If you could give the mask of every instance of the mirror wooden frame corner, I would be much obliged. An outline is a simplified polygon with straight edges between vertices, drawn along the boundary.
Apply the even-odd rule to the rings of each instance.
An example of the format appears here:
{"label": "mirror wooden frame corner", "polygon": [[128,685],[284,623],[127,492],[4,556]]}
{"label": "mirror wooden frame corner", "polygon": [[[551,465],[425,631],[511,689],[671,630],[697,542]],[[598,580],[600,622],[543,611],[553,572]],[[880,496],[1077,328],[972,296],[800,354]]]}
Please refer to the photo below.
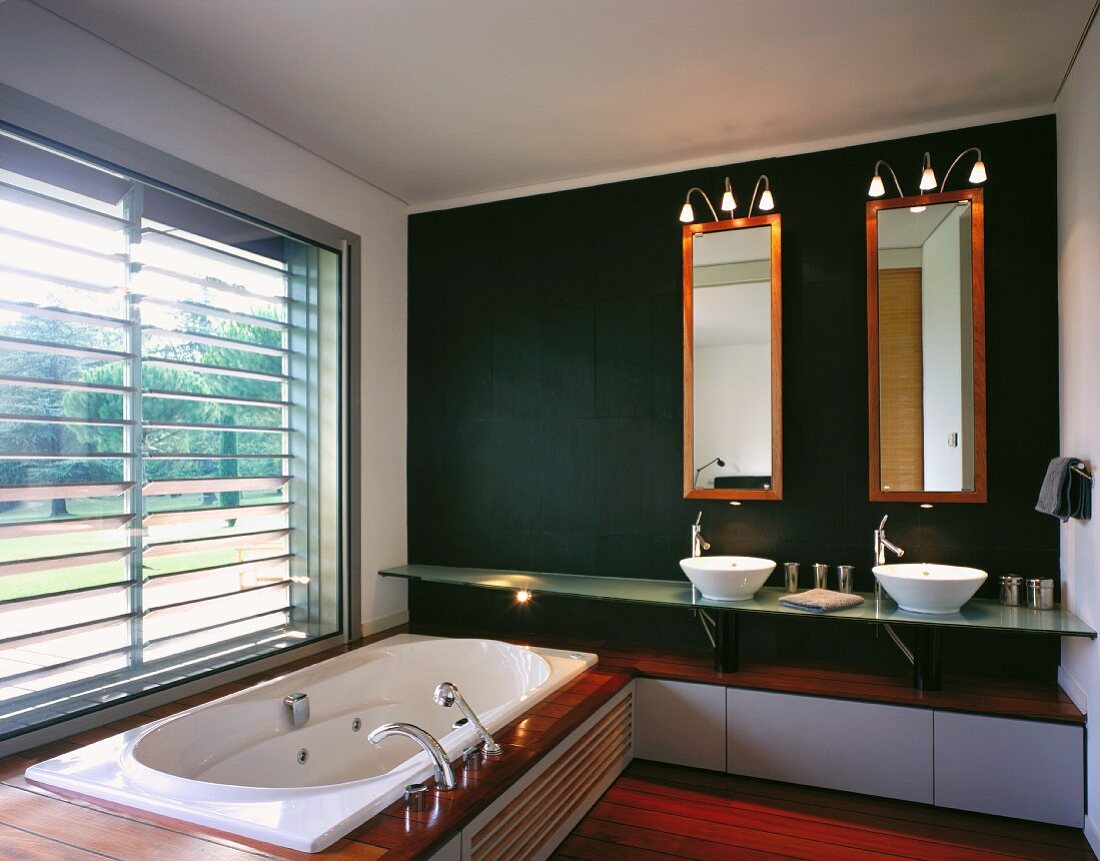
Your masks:
{"label": "mirror wooden frame corner", "polygon": [[[985,321],[984,196],[981,187],[911,197],[871,200],[866,203],[867,316],[869,455],[869,499],[876,502],[985,503],[987,498],[986,371]],[[971,202],[971,229],[974,429],[974,490],[948,491],[884,491],[881,486],[880,394],[878,272],[878,213],[883,210],[945,203],[963,200]]]}
{"label": "mirror wooden frame corner", "polygon": [[[746,500],[781,500],[783,484],[782,467],[782,308],[781,259],[781,216],[777,213],[706,223],[688,224],[683,227],[683,295],[682,299],[683,325],[683,490],[685,499]],[[765,489],[730,488],[726,489],[703,489],[694,487],[694,386],[693,287],[693,240],[696,234],[770,226],[770,236],[771,408],[771,488]]]}

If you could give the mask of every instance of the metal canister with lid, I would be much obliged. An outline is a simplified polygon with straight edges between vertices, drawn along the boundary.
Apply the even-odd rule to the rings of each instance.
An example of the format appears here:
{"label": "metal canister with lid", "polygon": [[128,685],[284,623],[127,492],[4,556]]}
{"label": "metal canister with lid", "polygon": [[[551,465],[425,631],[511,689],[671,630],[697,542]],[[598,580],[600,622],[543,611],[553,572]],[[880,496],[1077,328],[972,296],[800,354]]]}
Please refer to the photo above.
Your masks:
{"label": "metal canister with lid", "polygon": [[1007,606],[1019,606],[1022,602],[1023,577],[1011,574],[1007,574],[1000,578],[1000,604]]}
{"label": "metal canister with lid", "polygon": [[1027,582],[1027,605],[1032,608],[1041,610],[1052,609],[1054,605],[1054,580],[1049,578],[1029,578]]}

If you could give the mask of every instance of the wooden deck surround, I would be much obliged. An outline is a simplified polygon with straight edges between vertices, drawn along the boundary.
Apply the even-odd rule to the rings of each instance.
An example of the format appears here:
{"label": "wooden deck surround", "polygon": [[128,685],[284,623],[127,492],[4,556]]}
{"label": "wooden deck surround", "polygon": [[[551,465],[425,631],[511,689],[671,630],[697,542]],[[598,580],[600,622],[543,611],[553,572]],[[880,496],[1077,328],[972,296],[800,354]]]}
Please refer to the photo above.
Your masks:
{"label": "wooden deck surround", "polygon": [[[1028,718],[1083,724],[1084,717],[1055,685],[946,677],[943,691],[921,693],[910,688],[907,675],[874,675],[821,666],[749,666],[735,674],[716,674],[707,654],[639,649],[594,642],[564,642],[542,637],[516,641],[555,647],[580,648],[600,654],[600,663],[496,735],[509,750],[502,760],[488,763],[476,774],[461,773],[459,790],[437,797],[432,810],[408,814],[400,801],[318,856],[283,849],[128,808],[113,807],[29,784],[22,774],[31,763],[45,759],[366,644],[337,648],[71,737],[0,761],[0,858],[58,861],[84,859],[244,861],[257,858],[302,861],[308,858],[401,861],[421,856],[475,817],[504,789],[637,675]],[[602,858],[697,857],[665,853],[651,856],[636,847],[590,846],[591,814],[563,847],[561,857]],[[1080,837],[1072,855],[987,855],[962,852],[928,857],[1092,857],[1077,854],[1085,839],[1073,829],[1024,824],[1055,841]],[[938,810],[920,805],[903,805],[930,828],[958,817],[1004,823],[1011,837],[1014,821]],[[693,771],[689,783],[702,793],[723,792],[738,778]],[[808,793],[803,805],[842,806],[857,796],[787,787],[785,791]],[[746,854],[718,854],[705,857],[779,857],[768,852],[751,851]],[[470,637],[471,632],[414,629],[418,633]],[[857,857],[843,854],[794,856],[774,848],[785,857]],[[369,643],[405,630],[404,626],[372,637]],[[864,806],[903,804],[862,798]],[[622,781],[597,806],[604,811],[611,797]],[[611,854],[591,855],[597,849]]]}

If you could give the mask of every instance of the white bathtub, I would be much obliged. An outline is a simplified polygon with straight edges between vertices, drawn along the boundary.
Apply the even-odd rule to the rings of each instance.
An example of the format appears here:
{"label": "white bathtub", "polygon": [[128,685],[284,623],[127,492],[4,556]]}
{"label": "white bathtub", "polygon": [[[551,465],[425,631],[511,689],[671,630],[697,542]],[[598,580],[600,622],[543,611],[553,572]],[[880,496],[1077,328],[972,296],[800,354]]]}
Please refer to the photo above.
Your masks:
{"label": "white bathtub", "polygon": [[[470,727],[451,728],[462,713],[436,705],[431,697],[438,682],[452,681],[492,733],[597,662],[593,654],[520,647],[489,640],[458,640],[399,635],[32,766],[25,772],[29,781],[307,852],[319,852],[401,797],[403,787],[433,774],[428,757],[410,740],[393,736],[372,747],[366,736],[377,726],[394,720],[417,724],[438,738],[452,760],[478,739]],[[309,723],[295,729],[283,697],[293,691],[308,694],[311,712]]]}

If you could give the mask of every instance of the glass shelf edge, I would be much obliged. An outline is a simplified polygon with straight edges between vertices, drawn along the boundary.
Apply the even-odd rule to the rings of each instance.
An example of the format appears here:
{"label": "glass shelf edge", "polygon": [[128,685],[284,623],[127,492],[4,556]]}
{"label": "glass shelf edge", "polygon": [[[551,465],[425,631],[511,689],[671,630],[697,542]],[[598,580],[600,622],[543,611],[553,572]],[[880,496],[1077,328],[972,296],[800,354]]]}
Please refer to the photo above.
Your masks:
{"label": "glass shelf edge", "polygon": [[[605,577],[559,573],[428,565],[403,565],[380,570],[378,575],[439,584],[506,591],[527,588],[535,594],[712,610],[723,610],[781,616],[822,617],[857,622],[986,630],[1053,636],[1097,638],[1097,632],[1072,613],[1059,606],[1051,610],[1035,610],[1024,607],[1004,607],[991,599],[972,599],[962,610],[989,615],[984,618],[963,619],[957,614],[946,616],[922,615],[902,611],[889,599],[876,603],[872,593],[858,593],[866,602],[859,607],[826,613],[815,613],[781,607],[776,602],[786,592],[778,587],[764,587],[748,602],[720,602],[694,596],[690,582],[658,579]],[[640,591],[634,594],[631,585]],[[610,587],[601,592],[600,586]]]}

